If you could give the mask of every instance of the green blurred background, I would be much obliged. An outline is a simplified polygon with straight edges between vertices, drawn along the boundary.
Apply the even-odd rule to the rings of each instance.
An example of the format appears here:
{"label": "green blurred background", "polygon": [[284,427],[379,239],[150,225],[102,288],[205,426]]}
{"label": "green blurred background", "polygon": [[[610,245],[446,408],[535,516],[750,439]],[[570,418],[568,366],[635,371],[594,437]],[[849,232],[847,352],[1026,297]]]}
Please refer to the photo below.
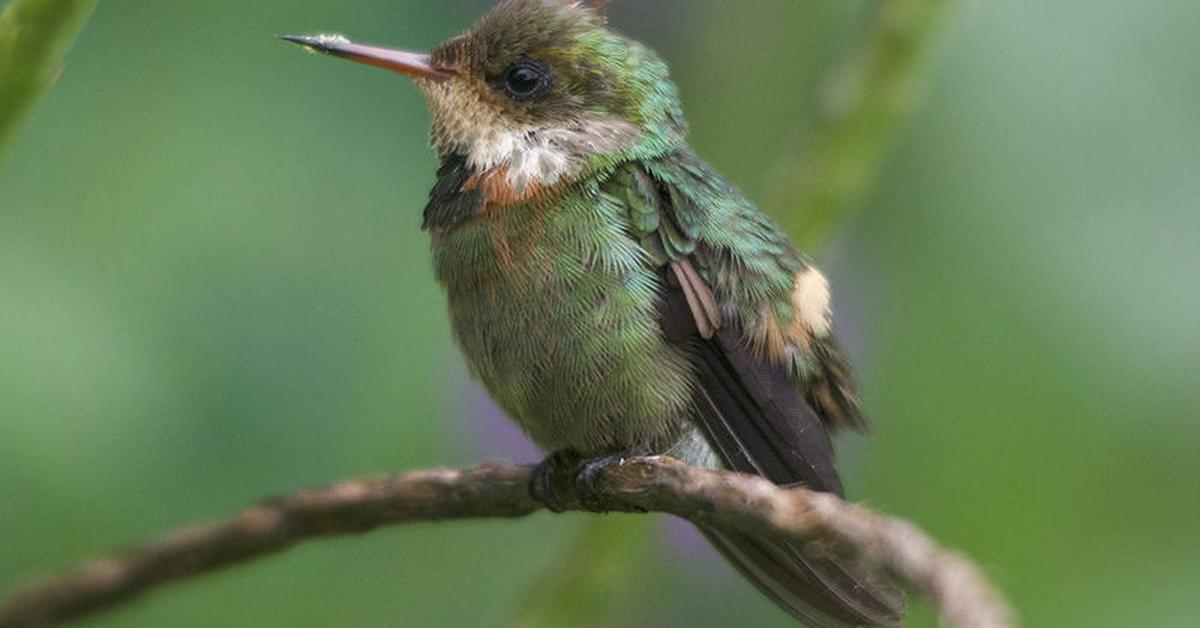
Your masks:
{"label": "green blurred background", "polygon": [[[425,48],[467,26],[488,0],[261,0],[254,2],[103,2],[84,31],[56,89],[28,121],[0,174],[0,593],[34,574],[103,553],[179,524],[223,514],[265,495],[364,473],[535,456],[470,383],[450,337],[418,217],[436,165],[426,146],[427,116],[419,96],[398,76],[306,55],[271,38],[278,32],[340,31],[373,42]],[[952,7],[930,52],[924,107],[903,133],[860,210],[816,256],[835,278],[840,327],[854,354],[877,434],[843,442],[851,496],[920,524],[940,540],[970,552],[1008,593],[1028,626],[1194,626],[1200,617],[1200,420],[1200,5],[1193,0],[966,1]],[[542,515],[528,520],[419,526],[309,545],[275,558],[161,592],[87,626],[502,626],[513,619],[532,585],[588,518]],[[869,2],[842,0],[619,0],[611,10],[616,27],[650,43],[668,57],[683,92],[697,149],[758,199],[773,187],[765,172],[817,105],[817,85],[859,32]],[[681,527],[662,525],[625,595],[613,601],[611,626],[792,625]],[[920,609],[910,625],[933,625]]]}

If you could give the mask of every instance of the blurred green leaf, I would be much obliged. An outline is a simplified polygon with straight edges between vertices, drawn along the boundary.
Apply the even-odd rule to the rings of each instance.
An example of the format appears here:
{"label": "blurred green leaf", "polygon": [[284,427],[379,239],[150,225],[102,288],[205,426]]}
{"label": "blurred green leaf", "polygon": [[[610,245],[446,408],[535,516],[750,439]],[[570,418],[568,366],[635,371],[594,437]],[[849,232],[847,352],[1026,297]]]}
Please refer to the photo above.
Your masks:
{"label": "blurred green leaf", "polygon": [[647,558],[654,519],[642,516],[593,517],[584,524],[571,544],[563,550],[546,570],[528,598],[515,624],[516,628],[556,628],[564,626],[579,628],[598,628],[616,625],[613,614],[631,605],[632,599],[642,592],[637,590],[638,574]]}
{"label": "blurred green leaf", "polygon": [[879,0],[872,9],[862,32],[823,83],[820,104],[813,122],[799,125],[805,134],[797,139],[797,147],[789,147],[780,161],[766,168],[777,183],[767,196],[767,207],[775,211],[802,249],[811,250],[822,245],[871,190],[897,131],[913,112],[920,100],[927,52],[951,3],[947,0]]}
{"label": "blurred green leaf", "polygon": [[0,157],[2,157],[9,139],[28,112],[56,81],[64,58],[79,31],[95,7],[97,0],[9,0],[0,14]]}

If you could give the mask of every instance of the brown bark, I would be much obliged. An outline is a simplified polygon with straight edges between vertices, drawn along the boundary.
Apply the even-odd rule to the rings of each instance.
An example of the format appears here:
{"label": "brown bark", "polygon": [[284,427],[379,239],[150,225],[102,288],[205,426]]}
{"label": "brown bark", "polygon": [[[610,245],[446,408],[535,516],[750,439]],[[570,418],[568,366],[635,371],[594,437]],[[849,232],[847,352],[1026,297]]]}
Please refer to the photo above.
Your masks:
{"label": "brown bark", "polygon": [[[308,539],[362,533],[384,526],[421,521],[525,516],[543,508],[527,491],[534,466],[489,464],[463,471],[445,470],[422,471],[389,477],[353,480],[265,501],[225,520],[188,526],[114,557],[97,560],[29,586],[0,607],[0,628],[41,626],[86,616],[136,597],[156,587],[276,553]],[[1017,625],[1001,595],[966,557],[942,548],[912,524],[878,514],[833,496],[800,488],[780,488],[756,476],[696,469],[671,458],[631,458],[600,472],[594,497],[610,511],[670,513],[693,521],[794,541],[822,541],[840,551],[865,555],[935,604],[946,625],[975,628],[999,628]],[[570,496],[571,508],[580,509],[574,496]]]}

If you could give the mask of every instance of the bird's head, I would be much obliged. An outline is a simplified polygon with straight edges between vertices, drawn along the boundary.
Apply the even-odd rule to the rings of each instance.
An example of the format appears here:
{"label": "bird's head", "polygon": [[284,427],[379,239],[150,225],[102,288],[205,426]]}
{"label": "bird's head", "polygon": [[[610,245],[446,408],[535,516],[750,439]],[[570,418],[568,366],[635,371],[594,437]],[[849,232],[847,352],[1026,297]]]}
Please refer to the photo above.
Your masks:
{"label": "bird's head", "polygon": [[504,0],[466,32],[423,54],[360,45],[336,36],[290,36],[284,38],[324,53],[408,74],[427,98],[433,115],[432,144],[442,157],[461,157],[473,172],[503,186],[516,200],[534,191],[554,188],[619,161],[662,154],[682,144],[686,128],[676,90],[661,59],[648,48],[608,29],[604,11],[607,0]]}

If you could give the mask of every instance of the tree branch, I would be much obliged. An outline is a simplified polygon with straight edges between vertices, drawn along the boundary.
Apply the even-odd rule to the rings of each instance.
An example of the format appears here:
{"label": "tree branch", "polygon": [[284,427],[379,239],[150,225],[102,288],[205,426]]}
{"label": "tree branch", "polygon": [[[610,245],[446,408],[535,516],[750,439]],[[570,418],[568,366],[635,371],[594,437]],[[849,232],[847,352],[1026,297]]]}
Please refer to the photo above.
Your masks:
{"label": "tree branch", "polygon": [[[544,508],[527,492],[533,466],[489,464],[463,471],[435,470],[381,478],[353,480],[266,501],[229,519],[190,526],[114,557],[98,560],[30,586],[0,607],[0,628],[41,626],[93,614],[161,586],[276,553],[309,539],[363,533],[386,525],[455,519],[523,517]],[[838,551],[866,556],[933,602],[948,625],[966,628],[1006,628],[1016,625],[1002,596],[966,557],[942,548],[913,525],[842,501],[834,496],[798,488],[784,489],[756,476],[696,469],[671,458],[633,458],[605,470],[599,477],[598,494],[610,511],[670,513],[696,522],[802,543],[821,541]]]}
{"label": "tree branch", "polygon": [[96,5],[96,0],[10,0],[0,15],[0,157],[17,126],[41,96],[51,88],[59,75],[64,57],[84,23]]}

